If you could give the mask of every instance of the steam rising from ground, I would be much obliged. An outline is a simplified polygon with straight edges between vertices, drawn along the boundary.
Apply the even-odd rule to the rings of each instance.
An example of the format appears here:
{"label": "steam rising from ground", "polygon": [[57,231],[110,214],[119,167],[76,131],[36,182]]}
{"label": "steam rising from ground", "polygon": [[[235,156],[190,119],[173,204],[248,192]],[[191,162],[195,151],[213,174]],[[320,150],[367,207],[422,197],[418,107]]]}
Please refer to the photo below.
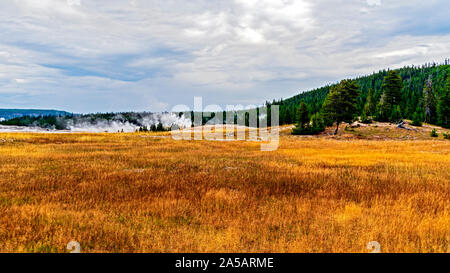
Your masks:
{"label": "steam rising from ground", "polygon": [[153,125],[157,126],[160,122],[166,130],[175,125],[181,128],[190,127],[191,125],[191,120],[183,115],[180,117],[173,113],[149,113],[147,114],[136,114],[130,118],[128,113],[127,117],[121,114],[117,114],[110,119],[95,118],[95,119],[89,116],[75,117],[67,122],[67,128],[73,132],[116,132],[120,131],[129,132],[134,132],[142,127],[150,128]]}
{"label": "steam rising from ground", "polygon": [[73,132],[117,132],[122,130],[125,132],[133,132],[140,127],[135,125],[128,122],[112,121],[102,120],[98,120],[91,123],[87,121],[79,122],[74,123],[73,121],[68,121],[69,130]]}
{"label": "steam rising from ground", "polygon": [[55,130],[55,126],[42,128],[37,123],[30,127],[8,126],[0,126],[0,132],[90,132],[94,133],[99,132],[134,132],[145,126],[148,130],[153,125],[157,126],[160,122],[165,129],[170,129],[174,124],[179,128],[184,128],[191,127],[191,118],[173,113],[122,113],[120,114],[93,114],[68,117],[56,117],[57,121],[60,126],[66,130]]}

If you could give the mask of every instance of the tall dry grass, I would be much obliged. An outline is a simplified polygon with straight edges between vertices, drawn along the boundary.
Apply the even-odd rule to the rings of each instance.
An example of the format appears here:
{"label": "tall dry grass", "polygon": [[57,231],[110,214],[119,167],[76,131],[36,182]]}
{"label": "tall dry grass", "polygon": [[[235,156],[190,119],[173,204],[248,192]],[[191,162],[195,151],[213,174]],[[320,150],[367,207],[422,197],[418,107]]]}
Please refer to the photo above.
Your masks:
{"label": "tall dry grass", "polygon": [[383,252],[447,252],[450,234],[450,146],[448,140],[398,141],[339,140],[282,136],[279,150],[272,152],[260,152],[260,143],[240,142],[177,141],[168,138],[156,138],[152,135],[126,134],[11,134],[0,134],[0,252],[65,252],[65,245],[72,240],[80,241],[83,252],[368,252],[365,247],[369,241],[380,241]]}

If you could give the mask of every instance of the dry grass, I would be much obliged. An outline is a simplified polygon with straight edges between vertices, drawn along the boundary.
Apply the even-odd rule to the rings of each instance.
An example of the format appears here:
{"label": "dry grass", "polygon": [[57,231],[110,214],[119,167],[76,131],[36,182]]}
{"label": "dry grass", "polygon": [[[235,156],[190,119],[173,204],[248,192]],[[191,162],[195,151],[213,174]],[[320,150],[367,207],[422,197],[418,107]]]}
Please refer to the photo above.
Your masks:
{"label": "dry grass", "polygon": [[383,252],[449,252],[448,244],[450,235],[450,142],[441,140],[400,141],[396,140],[377,141],[352,139],[307,138],[282,136],[279,150],[272,152],[261,152],[259,143],[239,142],[175,141],[169,138],[135,134],[42,134],[2,133],[0,144],[0,252],[66,252],[65,247],[70,240],[80,241],[83,252],[367,252],[366,246],[369,241],[380,241]]}

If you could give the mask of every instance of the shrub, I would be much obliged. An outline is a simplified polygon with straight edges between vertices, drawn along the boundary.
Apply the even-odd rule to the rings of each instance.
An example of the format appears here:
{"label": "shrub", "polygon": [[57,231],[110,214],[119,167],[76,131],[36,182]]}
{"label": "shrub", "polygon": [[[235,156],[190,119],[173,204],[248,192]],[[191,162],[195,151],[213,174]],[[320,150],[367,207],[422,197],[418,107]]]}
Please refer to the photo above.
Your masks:
{"label": "shrub", "polygon": [[430,134],[431,137],[438,137],[438,133],[437,133],[436,129],[433,129]]}
{"label": "shrub", "polygon": [[307,128],[301,127],[296,127],[292,130],[292,134],[295,135],[310,135],[311,133],[310,127],[305,127]]}
{"label": "shrub", "polygon": [[443,133],[444,140],[445,139],[450,140],[450,133]]}

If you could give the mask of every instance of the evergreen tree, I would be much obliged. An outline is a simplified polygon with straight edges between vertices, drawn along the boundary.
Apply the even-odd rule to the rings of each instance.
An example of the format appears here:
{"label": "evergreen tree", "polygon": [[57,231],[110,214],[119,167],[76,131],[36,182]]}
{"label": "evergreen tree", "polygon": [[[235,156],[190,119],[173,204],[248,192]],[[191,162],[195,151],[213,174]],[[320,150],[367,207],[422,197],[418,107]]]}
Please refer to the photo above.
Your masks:
{"label": "evergreen tree", "polygon": [[296,120],[298,127],[304,128],[307,126],[309,126],[309,122],[310,122],[308,110],[302,99],[296,115]]}
{"label": "evergreen tree", "polygon": [[317,134],[324,131],[325,130],[325,126],[323,118],[320,113],[315,113],[317,114],[312,115],[311,119],[312,125],[311,133],[313,134]]}
{"label": "evergreen tree", "polygon": [[373,90],[374,89],[370,88],[367,96],[366,103],[364,106],[363,111],[361,115],[361,122],[367,124],[372,123],[372,119],[371,117],[375,114],[376,110],[376,105]]}
{"label": "evergreen tree", "polygon": [[425,122],[430,123],[435,123],[436,121],[436,108],[437,108],[436,104],[436,99],[435,95],[433,91],[433,86],[431,76],[427,81],[423,92],[424,96],[424,104]]}
{"label": "evergreen tree", "polygon": [[309,133],[310,125],[309,113],[307,108],[303,101],[301,101],[300,105],[297,111],[296,117],[297,123],[295,127],[292,132],[295,135],[300,135],[307,134]]}
{"label": "evergreen tree", "polygon": [[398,113],[399,115],[397,107],[401,101],[401,93],[403,86],[402,78],[400,76],[397,71],[393,70],[388,72],[388,75],[384,77],[383,83],[382,85],[383,93],[379,103],[377,106],[376,115],[376,120],[385,122],[386,121],[395,122],[397,121],[390,118],[398,119]]}
{"label": "evergreen tree", "polygon": [[394,106],[392,112],[390,116],[390,122],[394,123],[398,123],[402,121],[402,116],[400,106],[396,105],[398,106]]}
{"label": "evergreen tree", "polygon": [[440,97],[439,100],[437,112],[438,114],[438,119],[439,125],[440,125],[446,128],[450,128],[450,75],[447,75],[447,79],[444,92]]}
{"label": "evergreen tree", "polygon": [[388,72],[388,74],[384,79],[382,87],[382,88],[385,95],[385,103],[386,103],[392,106],[400,104],[402,95],[403,82],[401,77],[396,70],[392,70]]}
{"label": "evergreen tree", "polygon": [[365,107],[362,114],[360,118],[360,121],[363,123],[368,124],[372,123],[372,119],[371,118],[367,113],[368,111],[366,107]]}
{"label": "evergreen tree", "polygon": [[418,127],[422,126],[422,115],[421,115],[419,110],[417,111],[413,114],[412,125],[415,126],[420,126]]}
{"label": "evergreen tree", "polygon": [[373,90],[371,87],[368,92],[368,93],[365,106],[364,105],[364,110],[366,114],[368,117],[373,115],[375,113],[376,109],[376,103]]}
{"label": "evergreen tree", "polygon": [[389,121],[389,118],[392,111],[392,108],[390,104],[388,103],[387,102],[385,93],[383,93],[379,102],[377,105],[375,117],[376,122],[377,121],[384,122]]}
{"label": "evergreen tree", "polygon": [[156,131],[165,131],[162,123],[160,121],[157,126]]}
{"label": "evergreen tree", "polygon": [[358,84],[354,81],[350,80],[342,80],[339,85],[332,87],[324,103],[323,108],[323,113],[325,118],[332,121],[336,123],[336,127],[335,134],[339,133],[338,132],[339,126],[342,122],[346,122],[350,123],[353,122],[354,118],[357,113],[358,107],[357,101],[359,94],[359,88]]}

